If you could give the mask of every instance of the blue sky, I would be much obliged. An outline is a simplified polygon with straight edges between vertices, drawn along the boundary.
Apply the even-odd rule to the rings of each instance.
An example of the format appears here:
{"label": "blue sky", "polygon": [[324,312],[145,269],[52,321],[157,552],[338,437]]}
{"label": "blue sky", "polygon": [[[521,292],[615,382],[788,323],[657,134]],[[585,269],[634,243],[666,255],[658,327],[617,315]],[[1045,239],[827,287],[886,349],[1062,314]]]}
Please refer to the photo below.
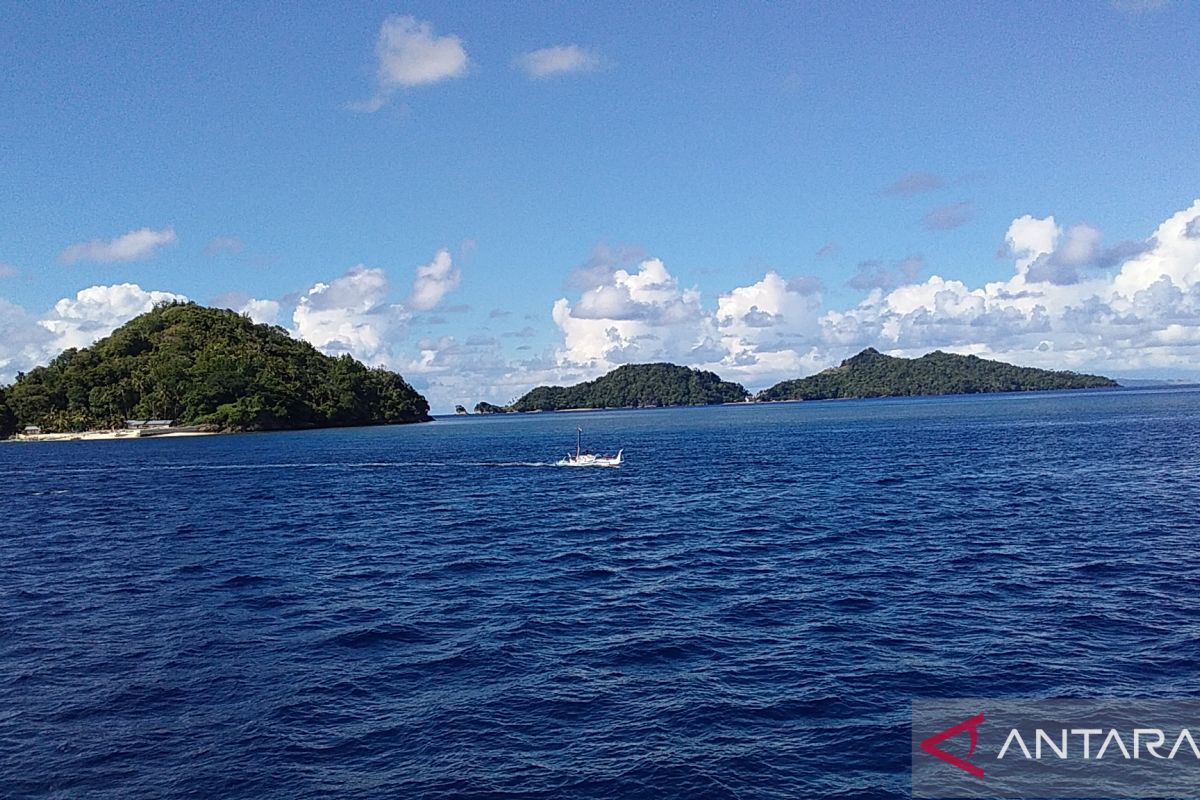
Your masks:
{"label": "blue sky", "polygon": [[[864,345],[906,354],[940,347],[1039,364],[1133,374],[1184,374],[1196,362],[1200,272],[1189,229],[1200,193],[1200,105],[1195,98],[1200,3],[904,4],[398,4],[206,6],[9,4],[0,41],[0,183],[5,188],[0,240],[0,381],[64,346],[86,344],[163,292],[254,311],[333,353],[342,350],[401,371],[440,405],[507,400],[538,382],[589,377],[623,361],[665,359],[710,368],[755,387],[822,368]],[[435,265],[419,297],[413,284],[422,265]],[[1134,297],[1166,276],[1155,302]]]}

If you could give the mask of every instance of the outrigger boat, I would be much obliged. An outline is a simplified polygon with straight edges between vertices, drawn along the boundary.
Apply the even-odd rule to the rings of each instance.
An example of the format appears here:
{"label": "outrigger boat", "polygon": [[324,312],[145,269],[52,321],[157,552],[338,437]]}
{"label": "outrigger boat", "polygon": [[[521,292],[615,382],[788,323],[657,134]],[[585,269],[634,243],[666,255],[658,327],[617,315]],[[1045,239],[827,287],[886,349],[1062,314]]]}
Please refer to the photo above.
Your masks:
{"label": "outrigger boat", "polygon": [[615,456],[597,455],[582,451],[581,445],[582,429],[577,427],[577,447],[574,454],[568,453],[565,458],[557,462],[557,466],[564,466],[581,467],[586,466],[609,467],[616,467],[622,464],[623,448],[619,450]]}

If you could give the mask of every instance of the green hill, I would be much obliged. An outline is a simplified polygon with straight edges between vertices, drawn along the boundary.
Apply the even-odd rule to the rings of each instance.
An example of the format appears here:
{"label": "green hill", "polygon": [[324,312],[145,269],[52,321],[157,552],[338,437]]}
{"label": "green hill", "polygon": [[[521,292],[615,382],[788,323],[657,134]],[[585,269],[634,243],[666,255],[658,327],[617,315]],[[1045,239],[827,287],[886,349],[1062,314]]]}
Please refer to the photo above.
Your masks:
{"label": "green hill", "polygon": [[740,384],[723,381],[713,373],[665,363],[624,365],[597,379],[568,387],[541,386],[532,390],[513,403],[510,408],[515,411],[545,411],[590,408],[618,408],[715,404],[742,401],[748,394]]}
{"label": "green hill", "polygon": [[479,401],[474,408],[474,414],[481,415],[503,413],[511,411],[511,408],[499,406],[483,401]]}
{"label": "green hill", "polygon": [[[308,343],[291,338],[283,328],[257,324],[235,312],[202,307],[191,303],[164,304],[134,319],[87,349],[68,349],[46,365],[21,375],[6,391],[13,426],[40,425],[47,432],[122,427],[126,418],[174,419],[178,425],[200,425],[222,430],[266,430],[404,423],[430,420],[427,401],[396,373],[366,367],[349,356],[325,356]],[[4,425],[4,398],[0,396],[0,426]]]}
{"label": "green hill", "polygon": [[1118,383],[1106,377],[1015,366],[1002,362],[935,351],[919,358],[909,359],[887,356],[870,347],[840,365],[806,378],[782,382],[759,393],[757,400],[772,401],[931,395],[1117,387]]}

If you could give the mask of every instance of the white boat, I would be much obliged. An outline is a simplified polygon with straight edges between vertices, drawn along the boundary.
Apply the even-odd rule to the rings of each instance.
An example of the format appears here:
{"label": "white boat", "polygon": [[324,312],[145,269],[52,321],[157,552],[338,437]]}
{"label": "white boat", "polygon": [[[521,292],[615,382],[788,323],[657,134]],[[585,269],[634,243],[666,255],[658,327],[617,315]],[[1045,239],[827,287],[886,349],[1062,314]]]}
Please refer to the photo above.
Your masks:
{"label": "white boat", "polygon": [[581,446],[582,429],[577,427],[577,447],[575,453],[568,453],[565,458],[557,462],[557,466],[586,467],[619,467],[623,461],[623,449],[618,450],[616,456],[602,455],[597,455],[587,452],[583,452]]}

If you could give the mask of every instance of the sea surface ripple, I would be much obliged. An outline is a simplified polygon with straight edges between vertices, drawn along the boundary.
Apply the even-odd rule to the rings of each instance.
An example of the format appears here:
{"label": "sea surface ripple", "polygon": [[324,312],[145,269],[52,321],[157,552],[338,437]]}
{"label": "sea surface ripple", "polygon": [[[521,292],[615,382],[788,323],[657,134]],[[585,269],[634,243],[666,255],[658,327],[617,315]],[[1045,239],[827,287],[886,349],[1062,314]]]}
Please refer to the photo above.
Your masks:
{"label": "sea surface ripple", "polygon": [[[1197,696],[1200,692],[1200,390],[1171,389],[867,401],[449,419],[427,425],[184,439],[0,445],[0,796],[16,798],[715,798],[892,797],[909,793],[909,707],[913,697]],[[626,449],[621,469],[564,469],[551,466],[574,443],[577,424],[595,450]]]}

